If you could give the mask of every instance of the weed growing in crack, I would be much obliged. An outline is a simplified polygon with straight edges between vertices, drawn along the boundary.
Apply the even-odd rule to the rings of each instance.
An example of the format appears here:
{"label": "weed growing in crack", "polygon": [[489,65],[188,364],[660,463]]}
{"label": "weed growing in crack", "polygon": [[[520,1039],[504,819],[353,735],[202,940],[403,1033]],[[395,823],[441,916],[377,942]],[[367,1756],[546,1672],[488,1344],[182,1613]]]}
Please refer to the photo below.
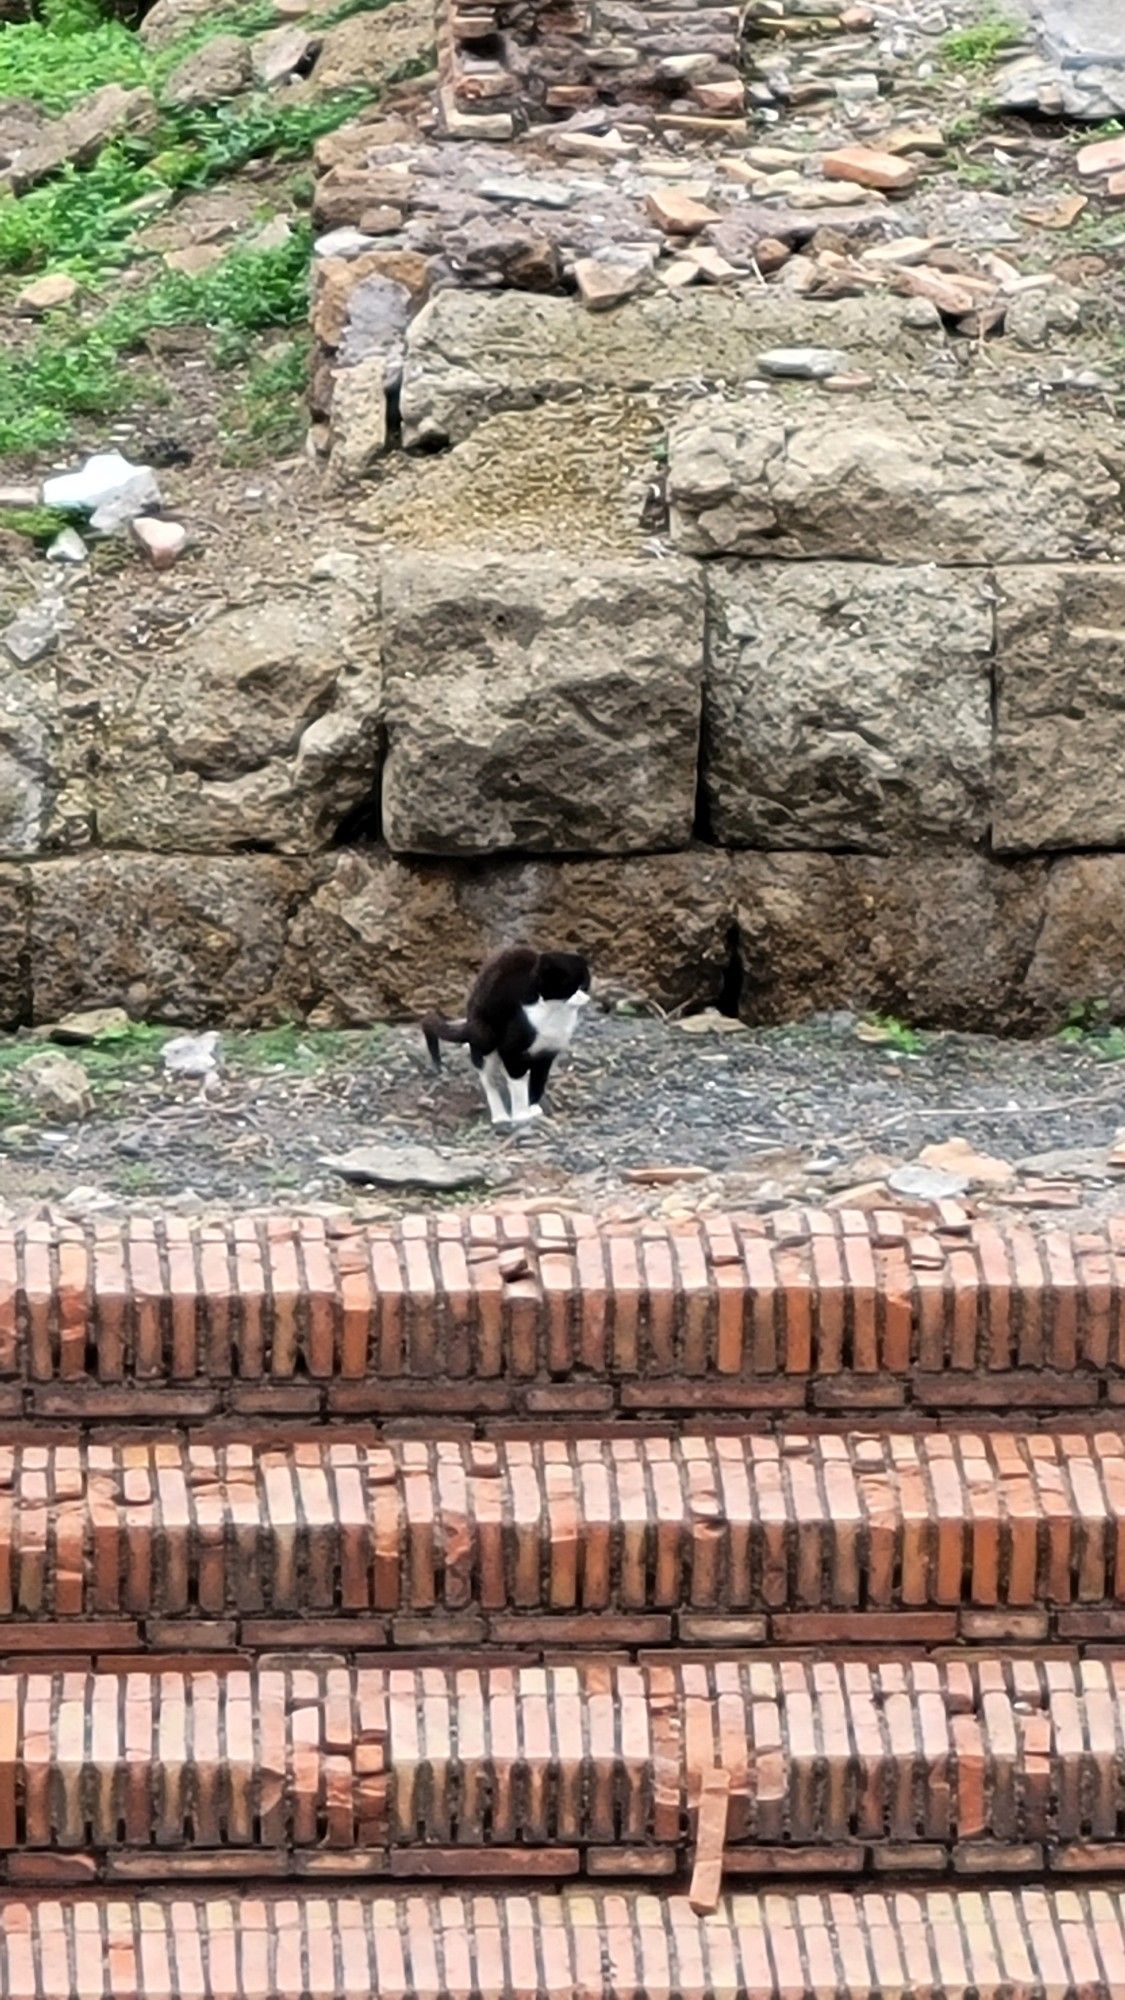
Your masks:
{"label": "weed growing in crack", "polygon": [[1125,1027],[1113,1020],[1109,1000],[1100,998],[1073,1004],[1068,1013],[1066,1022],[1057,1038],[1065,1044],[1080,1047],[1083,1051],[1106,1061],[1125,1061]]}

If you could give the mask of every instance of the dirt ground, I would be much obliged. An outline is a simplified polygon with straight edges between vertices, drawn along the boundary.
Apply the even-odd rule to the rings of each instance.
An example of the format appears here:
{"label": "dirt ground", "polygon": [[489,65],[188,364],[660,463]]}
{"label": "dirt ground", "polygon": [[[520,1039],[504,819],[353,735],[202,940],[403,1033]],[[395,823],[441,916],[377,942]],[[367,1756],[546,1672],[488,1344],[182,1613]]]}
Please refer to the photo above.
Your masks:
{"label": "dirt ground", "polygon": [[[169,1206],[188,1213],[275,1206],[344,1209],[371,1216],[438,1202],[537,1201],[606,1213],[688,1213],[711,1207],[763,1208],[800,1201],[881,1204],[896,1198],[895,1171],[937,1145],[939,1172],[950,1173],[949,1141],[963,1141],[990,1164],[987,1186],[978,1185],[979,1162],[951,1163],[974,1205],[1069,1221],[1119,1203],[1125,1165],[1113,1166],[1118,1131],[1125,1120],[1125,1052],[1117,1035],[1016,1043],[952,1034],[916,1035],[903,1027],[834,1016],[783,1029],[751,1030],[708,1016],[685,1025],[596,1013],[555,1075],[544,1120],[523,1132],[490,1129],[466,1055],[452,1049],[440,1077],[430,1070],[419,1033],[406,1027],[347,1034],[284,1029],[223,1036],[219,1070],[204,1080],[167,1074],[161,1030],[66,1054],[87,1069],[94,1096],[93,1114],[66,1127],[27,1110],[20,1092],[18,1069],[42,1042],[10,1038],[0,1044],[0,1193],[12,1215],[43,1209],[72,1216]],[[398,1187],[352,1185],[324,1162],[372,1145],[382,1149]],[[462,1185],[449,1193],[413,1181],[405,1148],[426,1147],[432,1168],[459,1168]]]}

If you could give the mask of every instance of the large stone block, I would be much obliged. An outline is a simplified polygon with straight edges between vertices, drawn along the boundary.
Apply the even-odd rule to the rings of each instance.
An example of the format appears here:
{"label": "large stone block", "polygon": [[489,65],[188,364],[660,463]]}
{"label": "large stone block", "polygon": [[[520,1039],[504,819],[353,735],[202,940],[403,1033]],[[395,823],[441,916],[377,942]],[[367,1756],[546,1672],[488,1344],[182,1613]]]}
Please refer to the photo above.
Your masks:
{"label": "large stone block", "polygon": [[1001,863],[973,853],[887,856],[746,853],[732,859],[742,973],[740,1012],[748,1022],[784,1021],[814,1012],[840,1008],[886,1012],[916,1025],[975,1030],[1025,1030],[1044,1023],[1042,1000],[1023,989],[1043,910],[1045,871],[1040,862]]}
{"label": "large stone block", "polygon": [[1125,553],[1125,520],[1120,505],[1125,439],[1111,421],[1027,407],[991,395],[962,393],[958,401],[920,395],[786,404],[780,397],[698,404],[670,429],[668,482],[673,542],[686,553],[984,564],[1047,561]]}
{"label": "large stone block", "polygon": [[26,868],[0,867],[0,1028],[10,1029],[29,1019],[31,1003],[31,983],[29,950],[30,899],[29,872]]}
{"label": "large stone block", "polygon": [[383,596],[387,753],[383,784],[383,829],[395,852],[457,856],[503,852],[624,852],[687,846],[694,822],[703,650],[703,589],[692,567],[671,562],[578,563],[553,557],[498,560],[468,555],[405,555],[387,565]]}
{"label": "large stone block", "polygon": [[434,863],[401,863],[375,850],[344,852],[295,922],[292,938],[294,964],[304,981],[299,1005],[335,1022],[355,1025],[390,1017],[414,1019],[431,1007],[457,1013],[485,956],[507,944],[526,940],[545,948],[574,948],[589,955],[599,985],[612,985],[669,1009],[715,1002],[724,983],[733,910],[729,859],[715,851],[697,848],[681,854],[581,862],[506,862],[481,870]]}
{"label": "large stone block", "polygon": [[988,831],[991,746],[990,656],[993,635],[991,593],[981,574],[866,564],[720,564],[707,566],[708,621],[703,772],[712,834],[721,845],[885,850],[927,839],[980,841]]}
{"label": "large stone block", "polygon": [[1125,569],[1092,564],[1007,569],[998,581],[996,797],[993,840],[999,850],[1043,850],[1125,845]]}
{"label": "large stone block", "polygon": [[113,855],[103,853],[39,864],[31,868],[30,947],[33,1018],[41,1023],[85,1006],[122,1004],[137,1018],[198,1024],[211,1020],[240,1026],[287,1017],[294,1007],[288,933],[298,906],[315,881],[312,865],[265,856]]}
{"label": "large stone block", "polygon": [[1096,1003],[1117,1020],[1125,1020],[1125,854],[1066,856],[1050,864],[1041,923],[1025,980],[1027,1004],[1037,1022],[1050,1026],[1062,1025],[1075,1009]]}
{"label": "large stone block", "polygon": [[377,579],[357,577],[354,584],[318,584],[243,608],[227,609],[190,635],[176,655],[164,654],[139,670],[125,665],[102,693],[96,802],[99,840],[109,846],[198,853],[262,846],[299,854],[330,844],[345,816],[367,799],[377,800],[380,755]]}
{"label": "large stone block", "polygon": [[85,845],[91,836],[92,820],[87,766],[91,725],[89,696],[52,657],[17,668],[5,655],[0,666],[0,855],[14,858]]}
{"label": "large stone block", "polygon": [[817,345],[839,349],[859,366],[892,351],[904,366],[933,340],[908,328],[904,301],[884,296],[819,304],[773,293],[704,291],[629,300],[611,313],[589,314],[571,299],[509,292],[492,295],[446,289],[432,299],[409,327],[401,400],[404,443],[408,445],[464,439],[485,415],[506,408],[532,408],[547,398],[577,397],[586,391],[642,391],[688,383],[740,385],[756,375],[757,354],[778,346]]}

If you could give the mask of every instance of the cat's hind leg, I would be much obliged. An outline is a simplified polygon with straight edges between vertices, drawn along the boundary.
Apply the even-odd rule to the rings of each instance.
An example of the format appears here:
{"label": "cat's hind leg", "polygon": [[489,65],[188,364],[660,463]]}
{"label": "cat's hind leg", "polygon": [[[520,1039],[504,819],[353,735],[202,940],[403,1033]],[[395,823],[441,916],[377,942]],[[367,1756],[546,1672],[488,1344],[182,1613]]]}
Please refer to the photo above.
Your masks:
{"label": "cat's hind leg", "polygon": [[554,1052],[530,1057],[529,1079],[529,1088],[530,1106],[535,1107],[540,1105],[544,1095],[554,1059]]}

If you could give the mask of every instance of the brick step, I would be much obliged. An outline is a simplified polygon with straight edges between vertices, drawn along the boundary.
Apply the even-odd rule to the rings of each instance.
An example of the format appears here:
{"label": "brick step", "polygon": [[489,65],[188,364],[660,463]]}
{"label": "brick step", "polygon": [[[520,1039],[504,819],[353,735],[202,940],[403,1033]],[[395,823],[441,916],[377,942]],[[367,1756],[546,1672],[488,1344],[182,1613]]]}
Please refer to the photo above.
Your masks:
{"label": "brick step", "polygon": [[0,1446],[0,1649],[3,1653],[132,1651],[140,1644],[196,1649],[326,1644],[338,1650],[482,1643],[510,1646],[925,1644],[1053,1640],[1073,1645],[1125,1637],[1125,1434],[995,1434],[773,1436],[741,1435],[505,1442],[319,1439],[277,1448],[168,1442]]}
{"label": "brick step", "polygon": [[566,1993],[583,2000],[803,2000],[814,1994],[837,2000],[1066,2000],[1113,2000],[1125,1990],[1125,1892],[1107,1888],[739,1894],[722,1900],[715,1914],[701,1919],[683,1896],[585,1888],[559,1893],[298,1893],[125,1898],[117,1894],[0,1902],[0,1948],[5,1994],[30,2000],[306,2000],[309,1994],[351,2000],[529,2000]]}
{"label": "brick step", "polygon": [[693,1859],[701,1786],[726,1779],[708,1827],[720,1872],[741,1875],[857,1874],[867,1869],[966,1874],[1119,1871],[1125,1866],[1125,1663],[985,1660],[840,1666],[765,1659],[705,1665],[373,1668],[357,1671],[313,1665],[248,1673],[25,1674],[0,1677],[0,1853],[10,1882],[305,1873],[445,1877],[498,1874],[675,1876]]}
{"label": "brick step", "polygon": [[172,1218],[0,1231],[0,1416],[22,1420],[198,1420],[221,1415],[595,1417],[746,1410],[779,1420],[801,1411],[1093,1411],[1125,1402],[1125,1216],[1084,1234],[967,1220],[957,1204],[944,1203],[931,1223],[893,1211],[786,1211],[767,1216],[628,1225],[569,1215],[441,1215],[368,1226],[286,1217],[244,1217],[206,1226]]}

